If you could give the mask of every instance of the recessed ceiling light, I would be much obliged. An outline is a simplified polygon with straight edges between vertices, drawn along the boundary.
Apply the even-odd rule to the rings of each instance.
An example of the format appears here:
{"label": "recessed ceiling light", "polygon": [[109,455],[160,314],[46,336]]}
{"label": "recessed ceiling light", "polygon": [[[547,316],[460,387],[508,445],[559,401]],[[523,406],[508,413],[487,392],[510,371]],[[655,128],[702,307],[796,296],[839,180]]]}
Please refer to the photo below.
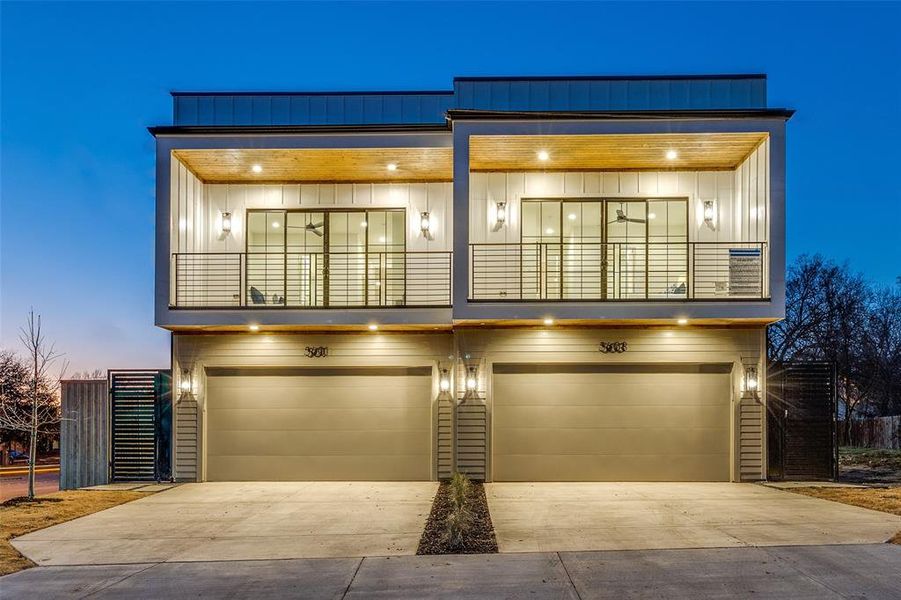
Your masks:
{"label": "recessed ceiling light", "polygon": [[263,169],[262,170],[262,166],[258,164],[254,164],[251,168],[251,170],[255,173],[261,173]]}
{"label": "recessed ceiling light", "polygon": [[552,228],[547,228],[545,231],[546,235],[553,235],[554,233],[554,229]]}
{"label": "recessed ceiling light", "polygon": [[259,325],[255,324],[251,324],[250,326],[249,324],[249,330],[254,332],[259,331],[260,328]]}
{"label": "recessed ceiling light", "polygon": [[656,218],[656,214],[652,212],[649,212],[647,216],[648,219],[654,219]]}
{"label": "recessed ceiling light", "polygon": [[688,324],[688,319],[686,318],[679,318],[676,322],[680,325],[684,325]]}
{"label": "recessed ceiling light", "polygon": [[361,222],[361,227],[367,227],[368,225],[367,220],[366,222],[365,220]]}
{"label": "recessed ceiling light", "polygon": [[549,154],[548,152],[544,150],[540,150],[537,154],[537,156],[538,160],[543,161],[547,161],[549,158]]}
{"label": "recessed ceiling light", "polygon": [[571,213],[568,215],[568,219],[571,220],[576,220],[577,216],[575,213]]}
{"label": "recessed ceiling light", "polygon": [[370,331],[374,331],[378,330],[378,325],[376,324],[371,324],[367,326]]}
{"label": "recessed ceiling light", "polygon": [[275,221],[272,223],[272,227],[275,228],[279,228],[280,225],[279,222]]}
{"label": "recessed ceiling light", "polygon": [[554,320],[551,318],[545,318],[543,321],[544,325],[549,326],[553,325],[554,324]]}
{"label": "recessed ceiling light", "polygon": [[396,171],[398,167],[396,163],[390,163],[388,164],[387,165],[387,170],[392,171]]}
{"label": "recessed ceiling light", "polygon": [[668,150],[666,153],[666,159],[670,160],[674,160],[678,158],[678,154],[677,151],[673,150]]}

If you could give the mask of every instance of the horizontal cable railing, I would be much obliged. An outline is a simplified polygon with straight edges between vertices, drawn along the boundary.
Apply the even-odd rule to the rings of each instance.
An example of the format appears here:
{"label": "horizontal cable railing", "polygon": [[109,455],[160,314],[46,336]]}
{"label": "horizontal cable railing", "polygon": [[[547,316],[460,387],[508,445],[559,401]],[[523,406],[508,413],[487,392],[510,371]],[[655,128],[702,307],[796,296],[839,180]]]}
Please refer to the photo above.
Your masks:
{"label": "horizontal cable railing", "polygon": [[264,308],[335,308],[364,307],[451,306],[452,252],[405,252],[372,252],[302,253],[290,252],[226,253],[173,253],[173,278],[171,306],[183,308],[220,308],[241,307]]}
{"label": "horizontal cable railing", "polygon": [[611,242],[607,243],[575,242],[551,243],[470,244],[470,283],[469,298],[473,300],[562,301],[763,299],[768,297],[767,243],[761,242],[667,242],[653,243]]}

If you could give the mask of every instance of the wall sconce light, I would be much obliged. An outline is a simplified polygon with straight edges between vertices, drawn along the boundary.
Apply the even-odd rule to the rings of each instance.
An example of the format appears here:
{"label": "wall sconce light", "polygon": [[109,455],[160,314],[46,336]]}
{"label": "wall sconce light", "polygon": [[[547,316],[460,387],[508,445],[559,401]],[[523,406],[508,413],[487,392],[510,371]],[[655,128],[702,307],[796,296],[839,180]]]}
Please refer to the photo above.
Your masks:
{"label": "wall sconce light", "polygon": [[191,371],[188,369],[183,369],[181,375],[179,383],[179,391],[183,393],[193,393],[193,387]]}
{"label": "wall sconce light", "polygon": [[420,219],[420,228],[423,235],[426,239],[430,240],[434,239],[431,233],[431,220],[429,212],[421,212]]}
{"label": "wall sconce light", "polygon": [[221,216],[221,233],[225,235],[230,234],[232,227],[232,221],[230,212],[223,212]]}
{"label": "wall sconce light", "polygon": [[477,366],[468,366],[467,369],[467,374],[465,384],[467,394],[475,394],[478,385],[477,372]]}
{"label": "wall sconce light", "polygon": [[448,369],[441,369],[439,377],[439,390],[443,393],[447,393],[450,389],[450,378]]}
{"label": "wall sconce light", "polygon": [[497,203],[496,210],[496,222],[500,225],[506,224],[507,215],[506,202],[502,201]]}
{"label": "wall sconce light", "polygon": [[716,228],[716,218],[717,214],[715,202],[712,200],[705,200],[703,203],[703,214],[704,222],[710,229],[715,230]]}
{"label": "wall sconce light", "polygon": [[745,365],[744,368],[743,379],[744,377],[743,385],[745,393],[753,397],[757,397],[759,390],[759,379],[758,370],[756,365]]}

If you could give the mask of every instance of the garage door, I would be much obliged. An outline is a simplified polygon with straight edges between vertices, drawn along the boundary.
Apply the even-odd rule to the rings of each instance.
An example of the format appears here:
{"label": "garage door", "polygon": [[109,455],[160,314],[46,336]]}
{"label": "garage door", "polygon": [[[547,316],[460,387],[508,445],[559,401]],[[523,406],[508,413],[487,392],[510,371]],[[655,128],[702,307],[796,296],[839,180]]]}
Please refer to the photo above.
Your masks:
{"label": "garage door", "polygon": [[493,382],[493,476],[495,481],[728,481],[730,477],[730,429],[731,365],[553,365],[495,364]]}
{"label": "garage door", "polygon": [[430,424],[431,368],[393,368],[353,369],[207,369],[206,478],[210,481],[261,480],[428,480],[430,476]]}

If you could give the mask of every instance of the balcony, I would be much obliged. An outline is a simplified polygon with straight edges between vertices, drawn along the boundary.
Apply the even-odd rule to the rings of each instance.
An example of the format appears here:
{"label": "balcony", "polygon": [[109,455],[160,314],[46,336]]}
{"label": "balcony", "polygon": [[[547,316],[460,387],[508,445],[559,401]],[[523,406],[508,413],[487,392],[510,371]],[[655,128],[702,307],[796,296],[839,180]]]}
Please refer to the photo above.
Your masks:
{"label": "balcony", "polygon": [[684,301],[764,300],[768,298],[767,244],[763,242],[569,243],[530,243],[470,244],[470,281],[469,300],[474,301]]}
{"label": "balcony", "polygon": [[437,252],[388,251],[384,252],[295,252],[173,253],[172,258],[172,296],[169,303],[172,308],[207,309],[245,308],[250,309],[315,309],[369,307],[385,308],[406,307],[450,307],[452,294],[452,252]]}

